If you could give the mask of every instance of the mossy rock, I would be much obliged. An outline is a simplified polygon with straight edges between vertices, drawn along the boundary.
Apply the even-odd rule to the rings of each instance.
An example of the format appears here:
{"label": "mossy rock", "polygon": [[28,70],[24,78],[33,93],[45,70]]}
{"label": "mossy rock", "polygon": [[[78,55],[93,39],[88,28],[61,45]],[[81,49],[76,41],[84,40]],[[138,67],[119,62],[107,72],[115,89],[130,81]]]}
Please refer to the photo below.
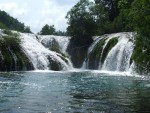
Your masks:
{"label": "mossy rock", "polygon": [[61,53],[59,44],[58,43],[53,37],[50,41],[41,40],[43,41],[41,43],[47,48],[49,48],[49,50],[59,53]]}
{"label": "mossy rock", "polygon": [[12,36],[11,35],[13,34],[10,30],[4,29],[3,32],[4,34]]}
{"label": "mossy rock", "polygon": [[13,63],[12,60],[11,56],[7,48],[7,46],[4,46],[4,45],[0,47],[1,53],[3,56],[3,60],[0,61],[0,70],[3,71],[11,71],[12,63]]}
{"label": "mossy rock", "polygon": [[95,46],[93,50],[92,50],[90,54],[89,52],[88,59],[88,68],[91,69],[98,69],[100,59],[102,50],[103,48],[104,43],[105,45],[106,38],[105,38],[101,40],[95,45]]}
{"label": "mossy rock", "polygon": [[66,58],[68,57],[61,55],[63,56],[60,55],[56,55],[58,56],[64,61],[67,63],[68,63],[68,60]]}
{"label": "mossy rock", "polygon": [[16,70],[23,70],[21,71],[29,70],[33,70],[34,69],[33,65],[30,60],[23,52],[24,51],[14,51],[15,55],[16,53],[17,61],[17,65]]}
{"label": "mossy rock", "polygon": [[50,70],[57,71],[63,70],[62,69],[60,62],[58,62],[54,61],[51,57],[48,57]]}
{"label": "mossy rock", "polygon": [[75,68],[81,68],[84,61],[87,56],[87,52],[90,45],[92,44],[93,40],[91,36],[90,35],[86,36],[82,36],[82,35],[80,36],[74,35],[70,40],[68,47],[67,46],[67,51],[71,58],[72,63]]}
{"label": "mossy rock", "polygon": [[110,51],[118,42],[118,37],[113,37],[115,38],[110,39],[103,51],[102,57],[101,60],[102,65],[103,64],[105,60],[105,59]]}
{"label": "mossy rock", "polygon": [[87,52],[87,48],[85,47],[76,47],[75,49],[74,47],[73,53],[74,51],[74,56],[71,56],[71,59],[75,67],[80,68],[81,67],[84,60],[86,56]]}
{"label": "mossy rock", "polygon": [[52,45],[49,49],[52,51],[59,53],[61,53],[60,48],[59,50],[59,45]]}

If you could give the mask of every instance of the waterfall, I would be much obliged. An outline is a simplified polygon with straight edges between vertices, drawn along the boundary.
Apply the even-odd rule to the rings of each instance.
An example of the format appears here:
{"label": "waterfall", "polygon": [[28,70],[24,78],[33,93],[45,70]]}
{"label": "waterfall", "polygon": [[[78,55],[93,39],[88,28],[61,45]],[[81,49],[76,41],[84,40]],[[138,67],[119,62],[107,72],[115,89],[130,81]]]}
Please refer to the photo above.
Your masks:
{"label": "waterfall", "polygon": [[72,65],[68,58],[63,58],[63,56],[61,54],[51,51],[47,48],[46,48],[42,45],[34,34],[20,33],[20,37],[22,41],[22,47],[26,54],[28,56],[32,63],[35,69],[40,70],[47,70],[51,69],[51,65],[49,59],[56,62],[58,64],[62,67],[62,70],[67,70],[72,68]]}
{"label": "waterfall", "polygon": [[17,68],[17,57],[10,48],[9,46],[8,48],[7,48],[10,53],[12,57],[13,63],[14,61],[14,67],[13,67],[15,71]]}
{"label": "waterfall", "polygon": [[[93,50],[97,43],[102,39],[105,38],[107,35],[104,35],[98,38],[98,37],[93,38],[95,39],[91,46],[88,48],[88,54],[91,53],[93,49]],[[89,61],[88,61],[88,58],[84,60],[83,65],[82,65],[82,69],[86,69]],[[96,38],[96,39],[95,38]]]}
{"label": "waterfall", "polygon": [[58,43],[60,50],[62,53],[66,53],[66,50],[70,41],[70,37],[62,36],[47,35],[43,36],[45,35],[43,35],[39,35],[38,38],[41,43],[46,47],[48,47],[53,43],[51,42],[56,41]]}
{"label": "waterfall", "polygon": [[[131,41],[133,36],[133,33],[127,32],[123,32],[125,33],[119,33],[104,35],[96,39],[93,44],[89,47],[88,52],[87,58],[86,59],[83,64],[82,68],[88,68],[89,59],[89,55],[92,54],[92,50],[93,52],[95,48],[97,49],[99,48],[96,48],[100,41],[104,41],[104,44],[102,45],[101,46],[102,49],[99,50],[102,50],[98,52],[100,52],[99,59],[98,69],[100,70],[115,71],[129,71],[131,65],[130,63],[131,57],[133,50],[133,42]],[[110,48],[111,41],[111,39],[115,39],[118,40],[116,44],[111,47]],[[110,49],[111,50],[107,50],[109,47]],[[92,62],[94,62],[97,60],[93,59],[96,60]],[[107,52],[109,53],[106,53]],[[104,56],[105,55],[107,56]]]}
{"label": "waterfall", "polygon": [[121,34],[119,38],[119,39],[118,43],[114,46],[108,54],[106,58],[102,67],[102,70],[118,71],[128,71],[128,70],[130,66],[130,58],[132,54],[133,48],[133,43],[129,41],[129,37],[126,35],[130,35],[128,34]]}
{"label": "waterfall", "polygon": [[[134,47],[133,40],[133,38],[132,38],[134,34],[129,32],[125,32],[121,33],[107,34],[99,37],[95,37],[93,42],[89,48],[87,53],[87,57],[83,63],[82,69],[94,69],[112,71],[119,71],[123,72],[126,71],[130,72],[135,69],[134,68],[135,66],[134,62],[132,62],[131,58]],[[70,37],[61,36],[45,35],[47,36],[25,33],[18,33],[21,40],[21,50],[25,55],[27,57],[28,61],[32,62],[34,69],[39,70],[69,70],[73,68],[72,64],[68,57],[67,58],[68,55],[66,51],[69,43],[70,41]],[[19,59],[15,52],[15,51],[10,48],[7,48],[12,58],[15,70],[17,70],[18,60]],[[2,54],[0,50],[0,58],[1,62],[4,59]],[[1,34],[0,37],[1,39]]]}

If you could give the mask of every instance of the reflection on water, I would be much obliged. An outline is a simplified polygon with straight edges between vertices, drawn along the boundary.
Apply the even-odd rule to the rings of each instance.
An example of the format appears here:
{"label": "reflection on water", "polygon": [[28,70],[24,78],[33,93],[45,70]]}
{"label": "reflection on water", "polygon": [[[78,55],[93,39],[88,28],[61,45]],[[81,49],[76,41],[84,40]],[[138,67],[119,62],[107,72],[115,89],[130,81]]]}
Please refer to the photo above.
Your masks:
{"label": "reflection on water", "polygon": [[47,112],[56,113],[104,113],[141,113],[145,112],[150,113],[150,82],[148,79],[144,80],[140,78],[129,76],[112,76],[107,74],[87,72],[49,72],[43,73],[37,72],[27,72],[23,73],[0,73],[0,112],[5,113],[49,113]]}

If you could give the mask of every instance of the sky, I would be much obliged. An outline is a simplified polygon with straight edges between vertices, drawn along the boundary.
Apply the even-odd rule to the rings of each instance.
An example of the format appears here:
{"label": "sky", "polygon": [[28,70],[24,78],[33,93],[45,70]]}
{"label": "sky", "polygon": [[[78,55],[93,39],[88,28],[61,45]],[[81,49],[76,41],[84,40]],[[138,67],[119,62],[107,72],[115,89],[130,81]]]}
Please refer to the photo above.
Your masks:
{"label": "sky", "polygon": [[26,26],[30,26],[32,32],[36,33],[40,31],[41,29],[45,24],[54,25],[57,31],[58,30],[65,31],[67,26],[67,21],[65,18],[65,17],[67,13],[79,0],[0,0],[0,10],[6,11],[9,14],[15,18],[16,18],[21,22],[25,24]]}

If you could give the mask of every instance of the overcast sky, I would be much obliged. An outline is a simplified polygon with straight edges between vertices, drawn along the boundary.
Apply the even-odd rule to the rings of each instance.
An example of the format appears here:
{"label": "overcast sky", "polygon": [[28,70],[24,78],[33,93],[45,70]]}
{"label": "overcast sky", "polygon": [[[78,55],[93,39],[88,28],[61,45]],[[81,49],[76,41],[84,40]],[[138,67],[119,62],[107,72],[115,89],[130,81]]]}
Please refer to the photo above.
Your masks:
{"label": "overcast sky", "polygon": [[66,14],[79,0],[0,0],[0,10],[3,10],[10,14],[12,16],[16,18],[21,22],[25,23],[26,26],[30,26],[31,30],[35,33],[39,32],[42,26],[43,26],[46,24],[52,25],[54,24],[56,29],[59,30],[65,31],[67,26],[66,22],[67,22],[65,18]]}

